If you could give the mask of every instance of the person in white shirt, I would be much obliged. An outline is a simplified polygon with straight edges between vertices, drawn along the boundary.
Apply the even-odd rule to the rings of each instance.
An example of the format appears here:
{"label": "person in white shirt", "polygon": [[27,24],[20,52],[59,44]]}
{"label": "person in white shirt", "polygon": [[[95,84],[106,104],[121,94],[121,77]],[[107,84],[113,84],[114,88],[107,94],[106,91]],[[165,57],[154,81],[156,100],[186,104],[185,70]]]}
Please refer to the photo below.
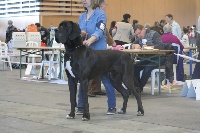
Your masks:
{"label": "person in white shirt", "polygon": [[172,27],[172,34],[178,37],[178,39],[181,39],[182,35],[182,32],[179,24],[174,20],[173,21],[173,16],[171,14],[167,14],[165,17],[167,23],[169,23]]}
{"label": "person in white shirt", "polygon": [[[183,28],[183,32],[184,34],[180,40],[184,47],[185,48],[189,47],[189,40],[188,29],[184,27]],[[189,49],[183,49],[184,52],[188,53],[189,51]]]}

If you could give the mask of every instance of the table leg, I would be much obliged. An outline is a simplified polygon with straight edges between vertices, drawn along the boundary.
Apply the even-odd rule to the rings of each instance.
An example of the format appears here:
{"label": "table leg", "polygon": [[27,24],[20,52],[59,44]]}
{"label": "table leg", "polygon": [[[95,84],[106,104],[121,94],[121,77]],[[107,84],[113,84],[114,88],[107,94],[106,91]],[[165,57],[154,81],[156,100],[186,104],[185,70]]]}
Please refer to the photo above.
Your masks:
{"label": "table leg", "polygon": [[[192,76],[192,66],[193,62],[194,61],[190,60],[190,76]],[[192,50],[190,48],[190,54],[189,52],[191,58],[192,56]]]}
{"label": "table leg", "polygon": [[[160,71],[160,54],[158,58],[159,58],[159,64],[158,62],[159,66],[159,79],[158,83],[159,95],[161,95],[161,80],[160,82],[161,78],[160,74],[161,76]],[[154,88],[153,87],[153,89],[154,89]]]}
{"label": "table leg", "polygon": [[19,65],[20,71],[20,80],[22,77],[22,68],[21,64],[22,60],[22,49],[20,49],[20,67]]}
{"label": "table leg", "polygon": [[62,60],[61,49],[59,55],[60,53],[59,57],[60,55],[60,60],[59,62],[60,64],[59,63],[60,67],[59,79],[61,79],[62,72],[62,68],[61,64]]}
{"label": "table leg", "polygon": [[[44,79],[44,66],[40,66],[42,67],[42,79]],[[42,49],[42,62],[44,59],[44,49]]]}

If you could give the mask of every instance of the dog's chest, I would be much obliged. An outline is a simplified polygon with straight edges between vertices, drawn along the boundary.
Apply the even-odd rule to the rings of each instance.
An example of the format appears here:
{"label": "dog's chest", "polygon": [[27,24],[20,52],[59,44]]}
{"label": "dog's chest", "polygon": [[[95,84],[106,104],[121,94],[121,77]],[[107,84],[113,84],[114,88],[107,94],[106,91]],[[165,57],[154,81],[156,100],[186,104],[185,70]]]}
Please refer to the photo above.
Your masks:
{"label": "dog's chest", "polygon": [[66,61],[66,68],[70,74],[71,76],[75,78],[75,76],[72,71],[72,68],[70,64],[71,61]]}

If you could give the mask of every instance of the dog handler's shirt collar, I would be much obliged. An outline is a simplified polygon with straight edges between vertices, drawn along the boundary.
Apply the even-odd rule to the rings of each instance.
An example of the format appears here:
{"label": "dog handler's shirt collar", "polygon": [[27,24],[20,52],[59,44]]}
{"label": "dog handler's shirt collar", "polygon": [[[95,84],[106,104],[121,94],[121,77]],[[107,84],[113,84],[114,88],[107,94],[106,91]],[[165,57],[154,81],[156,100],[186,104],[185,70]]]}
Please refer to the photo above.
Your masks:
{"label": "dog handler's shirt collar", "polygon": [[80,16],[79,19],[79,23],[80,29],[86,31],[88,33],[88,37],[87,39],[91,37],[91,36],[95,36],[96,37],[96,41],[90,45],[91,48],[95,50],[103,50],[107,49],[106,34],[106,29],[105,31],[106,23],[107,19],[106,18],[105,12],[104,12],[98,8],[96,8],[94,12],[87,21],[86,19],[87,11]]}

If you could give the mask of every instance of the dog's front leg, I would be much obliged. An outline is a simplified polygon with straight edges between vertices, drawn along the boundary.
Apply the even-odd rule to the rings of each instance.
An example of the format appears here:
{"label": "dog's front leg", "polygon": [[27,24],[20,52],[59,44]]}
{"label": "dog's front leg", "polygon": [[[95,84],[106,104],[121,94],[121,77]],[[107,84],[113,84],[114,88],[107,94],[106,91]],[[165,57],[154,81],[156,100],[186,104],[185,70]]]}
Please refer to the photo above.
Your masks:
{"label": "dog's front leg", "polygon": [[75,116],[75,107],[77,106],[76,99],[77,87],[77,83],[76,79],[70,76],[68,78],[68,82],[70,93],[70,98],[71,108],[70,115],[69,113],[66,117],[69,119],[73,119]]}
{"label": "dog's front leg", "polygon": [[88,80],[86,79],[82,81],[80,81],[80,88],[82,93],[83,103],[83,113],[82,120],[85,121],[90,120],[89,106],[88,99]]}

